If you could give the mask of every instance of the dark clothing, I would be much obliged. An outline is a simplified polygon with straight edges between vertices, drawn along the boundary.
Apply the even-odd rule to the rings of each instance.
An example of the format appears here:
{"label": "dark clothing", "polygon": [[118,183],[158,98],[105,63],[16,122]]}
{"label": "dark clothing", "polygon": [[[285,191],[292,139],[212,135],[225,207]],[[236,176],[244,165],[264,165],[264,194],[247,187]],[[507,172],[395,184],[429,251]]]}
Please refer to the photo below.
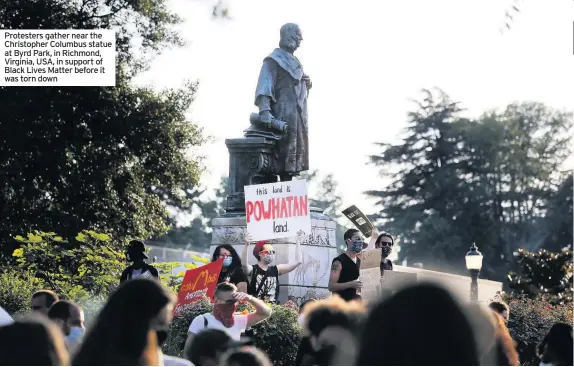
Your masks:
{"label": "dark clothing", "polygon": [[393,264],[391,260],[386,259],[386,261],[380,263],[380,270],[381,276],[382,276],[385,270],[393,270]]}
{"label": "dark clothing", "polygon": [[219,276],[218,280],[218,284],[224,282],[228,282],[233,284],[237,286],[240,282],[247,282],[247,279],[241,266],[237,266],[233,268],[222,269]]}
{"label": "dark clothing", "polygon": [[[152,278],[159,279],[159,275],[158,270],[154,267],[145,263],[141,265],[139,263],[137,266],[133,265],[128,266],[122,273],[120,280],[120,284],[128,280],[135,278]],[[134,275],[135,270],[138,274]]]}
{"label": "dark clothing", "polygon": [[248,291],[249,295],[253,296],[265,301],[272,302],[277,302],[279,295],[280,288],[279,287],[278,277],[279,275],[277,266],[269,266],[266,271],[261,269],[258,264],[255,264],[252,271],[250,283],[248,285]]}
{"label": "dark clothing", "polygon": [[315,365],[314,351],[311,345],[309,337],[302,337],[297,352],[295,362],[295,366],[301,366],[305,365],[306,366]]}
{"label": "dark clothing", "polygon": [[[356,280],[359,278],[360,272],[359,273],[360,265],[360,259],[356,257],[356,264],[345,252],[335,258],[332,262],[338,261],[341,263],[342,267],[340,275],[337,283],[344,283]],[[360,299],[360,295],[357,294],[357,290],[353,288],[348,288],[341,291],[332,292],[338,294],[342,298],[347,301],[356,299]]]}

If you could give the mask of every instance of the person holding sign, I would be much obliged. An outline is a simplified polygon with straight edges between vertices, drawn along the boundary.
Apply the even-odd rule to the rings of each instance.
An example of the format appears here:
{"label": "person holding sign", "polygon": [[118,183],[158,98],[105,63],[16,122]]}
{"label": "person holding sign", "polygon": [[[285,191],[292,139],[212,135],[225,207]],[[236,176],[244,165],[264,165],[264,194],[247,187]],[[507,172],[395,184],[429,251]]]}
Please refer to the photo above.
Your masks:
{"label": "person holding sign", "polygon": [[393,265],[392,261],[388,258],[391,253],[393,248],[394,242],[392,235],[386,232],[382,232],[377,238],[375,244],[375,248],[381,248],[382,253],[381,254],[381,262],[380,266],[381,278],[383,275],[385,270],[393,270]]}
{"label": "person holding sign", "polygon": [[222,268],[217,283],[228,282],[237,286],[239,292],[247,293],[247,278],[244,273],[240,258],[233,246],[227,244],[223,244],[216,247],[213,253],[211,262],[214,262],[222,258],[224,259]]}
{"label": "person holding sign", "polygon": [[[371,245],[364,242],[364,238],[358,229],[348,229],[344,235],[344,239],[347,245],[347,251],[333,259],[331,269],[328,285],[329,291],[338,295],[345,300],[349,301],[361,298],[357,290],[363,286],[359,279],[360,271],[360,259],[358,255],[365,249]],[[374,245],[378,235],[377,229],[373,229],[371,233],[371,243]]]}
{"label": "person holding sign", "polygon": [[295,261],[287,264],[271,265],[274,261],[275,257],[275,251],[272,245],[264,241],[258,241],[255,246],[253,252],[254,257],[258,260],[258,263],[252,266],[248,264],[248,249],[251,236],[246,233],[246,242],[242,254],[242,258],[243,270],[248,277],[251,276],[250,281],[248,286],[249,294],[267,302],[278,303],[278,299],[280,291],[278,276],[286,274],[296,269],[302,262],[302,254],[300,244],[303,232],[299,230],[296,245],[296,256]]}

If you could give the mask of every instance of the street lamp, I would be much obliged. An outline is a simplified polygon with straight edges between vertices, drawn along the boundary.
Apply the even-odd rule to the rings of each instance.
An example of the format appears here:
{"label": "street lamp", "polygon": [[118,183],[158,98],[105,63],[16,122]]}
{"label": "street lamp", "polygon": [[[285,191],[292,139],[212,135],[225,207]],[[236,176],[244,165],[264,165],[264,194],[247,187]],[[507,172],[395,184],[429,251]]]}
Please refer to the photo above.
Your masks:
{"label": "street lamp", "polygon": [[470,297],[471,301],[478,301],[478,276],[482,267],[482,263],[483,257],[474,243],[473,244],[470,249],[467,253],[465,257],[466,262],[466,266],[470,273],[471,277],[471,284]]}

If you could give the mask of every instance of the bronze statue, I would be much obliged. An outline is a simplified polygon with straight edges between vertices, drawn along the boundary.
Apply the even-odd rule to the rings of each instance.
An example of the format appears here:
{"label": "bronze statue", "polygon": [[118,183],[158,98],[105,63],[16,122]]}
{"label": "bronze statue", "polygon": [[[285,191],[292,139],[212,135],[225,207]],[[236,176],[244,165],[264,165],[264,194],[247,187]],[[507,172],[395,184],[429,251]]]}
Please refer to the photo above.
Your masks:
{"label": "bronze statue", "polygon": [[250,128],[245,131],[245,136],[263,136],[277,140],[276,151],[277,165],[275,174],[279,175],[281,181],[289,181],[301,172],[309,170],[309,150],[307,108],[307,99],[311,83],[310,78],[303,71],[302,65],[293,54],[303,39],[298,25],[289,23],[281,27],[279,47],[264,59],[260,73],[255,95],[255,104],[259,110],[259,114],[252,114],[250,119],[252,124]]}

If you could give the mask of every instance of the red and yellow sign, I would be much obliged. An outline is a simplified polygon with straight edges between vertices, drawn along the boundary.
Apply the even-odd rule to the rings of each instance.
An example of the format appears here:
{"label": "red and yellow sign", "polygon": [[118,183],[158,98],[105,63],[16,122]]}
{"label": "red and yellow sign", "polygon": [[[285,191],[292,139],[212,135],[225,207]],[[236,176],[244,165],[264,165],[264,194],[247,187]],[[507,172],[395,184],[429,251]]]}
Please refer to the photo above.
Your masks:
{"label": "red and yellow sign", "polygon": [[204,297],[212,298],[214,295],[218,280],[223,264],[223,257],[221,259],[198,268],[186,271],[178,295],[178,301],[173,313],[176,317],[184,308],[184,307],[197,301]]}

